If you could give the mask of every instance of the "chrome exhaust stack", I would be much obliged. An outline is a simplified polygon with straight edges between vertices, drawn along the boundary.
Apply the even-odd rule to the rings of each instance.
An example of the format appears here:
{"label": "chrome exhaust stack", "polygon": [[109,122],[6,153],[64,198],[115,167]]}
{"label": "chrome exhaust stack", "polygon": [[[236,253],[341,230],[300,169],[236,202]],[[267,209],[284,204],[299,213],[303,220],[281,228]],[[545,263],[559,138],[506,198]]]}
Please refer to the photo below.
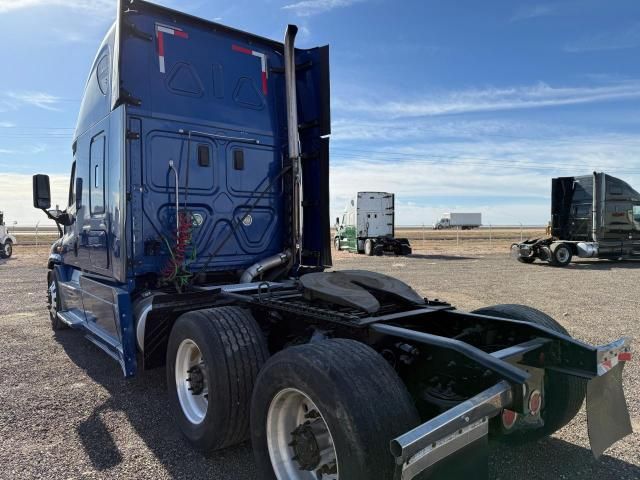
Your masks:
{"label": "chrome exhaust stack", "polygon": [[302,212],[301,208],[302,196],[302,176],[298,122],[296,79],[295,48],[295,39],[298,29],[296,25],[288,25],[285,36],[284,48],[286,97],[289,160],[292,168],[292,236],[291,240],[293,251],[292,260],[296,260],[301,264],[302,236]]}

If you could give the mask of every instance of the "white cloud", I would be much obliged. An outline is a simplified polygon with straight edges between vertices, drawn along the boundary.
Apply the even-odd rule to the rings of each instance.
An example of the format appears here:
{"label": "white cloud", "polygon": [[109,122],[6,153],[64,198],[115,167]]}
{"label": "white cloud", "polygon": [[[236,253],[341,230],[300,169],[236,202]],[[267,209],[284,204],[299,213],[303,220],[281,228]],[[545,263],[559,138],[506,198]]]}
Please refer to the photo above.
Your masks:
{"label": "white cloud", "polygon": [[[466,210],[483,212],[487,223],[500,224],[542,224],[548,221],[550,181],[553,176],[586,175],[595,170],[603,171],[622,178],[640,189],[640,143],[634,135],[584,135],[550,138],[546,136],[531,139],[493,140],[489,138],[467,141],[431,143],[415,143],[403,147],[379,149],[377,153],[334,145],[332,149],[331,184],[331,217],[339,215],[348,200],[358,191],[388,191],[396,193],[399,204],[398,224],[432,224],[434,211]],[[402,203],[414,202],[411,210]]]}
{"label": "white cloud", "polygon": [[[32,193],[32,175],[13,173],[3,173],[0,177],[0,207],[4,212],[7,223],[17,221],[18,225],[27,226],[35,225],[39,220],[42,224],[46,222],[46,218],[42,212],[33,208]],[[69,178],[62,175],[51,175],[50,180],[52,199],[52,206],[58,204],[63,208],[66,206],[68,194]]]}
{"label": "white cloud", "polygon": [[432,95],[425,97],[382,102],[377,99],[336,98],[332,105],[338,110],[362,113],[393,118],[427,116],[526,109],[572,105],[625,99],[640,98],[640,81],[635,80],[605,85],[582,87],[555,87],[543,82],[529,86],[475,89],[447,92],[440,95]]}
{"label": "white cloud", "polygon": [[309,16],[329,11],[337,8],[341,8],[350,6],[365,0],[303,0],[298,2],[290,4],[284,6],[283,9],[294,11],[299,16]]}
{"label": "white cloud", "polygon": [[109,0],[21,0],[0,0],[0,14],[24,9],[40,7],[62,7],[75,10],[89,11],[93,13],[107,13],[111,15],[115,15],[115,6],[113,1]]}
{"label": "white cloud", "polygon": [[519,8],[511,18],[512,22],[516,21],[525,20],[552,15],[556,13],[558,6],[549,4],[539,4],[535,5],[531,5]]}
{"label": "white cloud", "polygon": [[586,37],[571,43],[564,46],[564,51],[571,53],[593,52],[635,48],[640,47],[640,21],[627,28],[619,29],[615,31],[601,33],[594,36]]}
{"label": "white cloud", "polygon": [[28,105],[37,107],[42,109],[54,111],[59,109],[55,106],[62,100],[58,97],[44,92],[8,92],[7,95],[10,104],[12,99],[14,108],[16,108],[20,105]]}

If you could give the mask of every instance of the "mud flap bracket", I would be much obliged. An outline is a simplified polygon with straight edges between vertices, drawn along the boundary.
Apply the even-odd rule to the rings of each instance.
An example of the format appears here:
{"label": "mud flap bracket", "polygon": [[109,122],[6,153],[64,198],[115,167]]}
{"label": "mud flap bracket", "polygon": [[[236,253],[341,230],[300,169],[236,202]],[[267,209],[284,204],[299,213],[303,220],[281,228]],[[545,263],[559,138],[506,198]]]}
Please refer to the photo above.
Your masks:
{"label": "mud flap bracket", "polygon": [[[486,477],[487,463],[488,454],[487,447],[489,419],[497,415],[505,408],[513,403],[513,390],[508,382],[502,381],[492,387],[393,440],[390,445],[392,454],[396,457],[395,480],[411,480],[423,472],[428,472],[438,478],[456,479],[461,478],[479,478]],[[460,455],[464,455],[464,461],[459,461]]]}

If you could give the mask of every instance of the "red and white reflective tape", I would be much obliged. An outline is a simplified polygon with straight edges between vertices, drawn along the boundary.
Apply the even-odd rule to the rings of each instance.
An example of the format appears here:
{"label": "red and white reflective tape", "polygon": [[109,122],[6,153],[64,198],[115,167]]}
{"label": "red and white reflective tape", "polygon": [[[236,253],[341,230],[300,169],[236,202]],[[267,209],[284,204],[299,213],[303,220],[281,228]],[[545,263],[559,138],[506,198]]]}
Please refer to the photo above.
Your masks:
{"label": "red and white reflective tape", "polygon": [[188,39],[188,33],[181,29],[181,28],[169,26],[157,23],[156,24],[156,35],[158,47],[159,64],[160,72],[165,74],[165,41],[164,36],[165,34],[186,39]]}
{"label": "red and white reflective tape", "polygon": [[231,50],[260,58],[261,64],[261,72],[262,90],[265,95],[267,95],[267,81],[268,77],[267,66],[267,57],[264,53],[248,49],[234,44]]}
{"label": "red and white reflective tape", "polygon": [[621,351],[613,353],[610,357],[605,357],[605,359],[598,364],[598,375],[603,375],[616,366],[621,362],[631,361],[632,357],[631,351],[628,348]]}

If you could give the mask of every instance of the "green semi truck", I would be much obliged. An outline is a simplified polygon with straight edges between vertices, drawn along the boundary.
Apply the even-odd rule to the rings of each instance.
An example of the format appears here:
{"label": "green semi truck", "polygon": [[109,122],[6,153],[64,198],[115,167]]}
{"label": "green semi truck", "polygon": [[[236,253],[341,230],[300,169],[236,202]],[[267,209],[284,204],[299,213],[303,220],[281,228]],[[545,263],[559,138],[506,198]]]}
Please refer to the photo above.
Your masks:
{"label": "green semi truck", "polygon": [[386,192],[358,192],[355,198],[351,199],[347,205],[341,217],[337,217],[335,226],[334,243],[336,250],[347,250],[354,253],[363,253],[367,255],[382,255],[385,251],[399,255],[408,255],[412,253],[411,247],[408,238],[395,238],[395,194]]}

